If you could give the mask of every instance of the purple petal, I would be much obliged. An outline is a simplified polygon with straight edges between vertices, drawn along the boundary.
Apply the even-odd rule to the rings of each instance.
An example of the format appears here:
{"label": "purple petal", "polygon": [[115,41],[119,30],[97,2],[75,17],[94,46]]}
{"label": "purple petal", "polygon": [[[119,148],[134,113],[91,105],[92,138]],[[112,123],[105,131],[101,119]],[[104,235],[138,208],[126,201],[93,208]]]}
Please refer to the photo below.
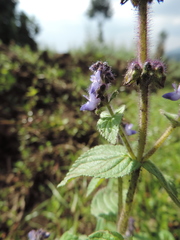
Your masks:
{"label": "purple petal", "polygon": [[180,92],[177,90],[176,92],[172,92],[164,94],[162,97],[173,101],[176,101],[180,99]]}
{"label": "purple petal", "polygon": [[36,240],[36,231],[35,230],[31,230],[28,234],[28,236],[29,240]]}
{"label": "purple petal", "polygon": [[89,99],[88,97],[88,102],[81,106],[80,110],[83,111],[87,110],[88,111],[92,111],[96,109],[98,104],[99,104],[101,100],[99,98],[95,98],[97,97],[93,94],[90,94]]}
{"label": "purple petal", "polygon": [[133,124],[125,124],[125,131],[128,136],[138,133],[136,131],[131,129],[133,126]]}

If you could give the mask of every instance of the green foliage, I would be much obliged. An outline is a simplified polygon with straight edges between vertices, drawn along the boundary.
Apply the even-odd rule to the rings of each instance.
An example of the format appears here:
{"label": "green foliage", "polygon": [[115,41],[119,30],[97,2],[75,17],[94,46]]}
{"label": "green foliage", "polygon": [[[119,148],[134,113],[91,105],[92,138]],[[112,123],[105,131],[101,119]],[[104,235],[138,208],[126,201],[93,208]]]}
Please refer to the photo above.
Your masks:
{"label": "green foliage", "polygon": [[[63,179],[69,168],[82,153],[101,142],[96,131],[95,116],[91,113],[81,113],[79,108],[83,101],[82,95],[87,87],[87,82],[91,73],[87,70],[91,63],[97,60],[108,60],[117,76],[116,86],[121,86],[122,80],[121,74],[125,73],[127,61],[132,58],[132,53],[124,49],[105,46],[104,51],[91,43],[91,45],[74,51],[73,55],[58,55],[51,52],[33,52],[27,47],[21,48],[16,45],[10,45],[9,49],[1,45],[0,63],[0,87],[1,115],[0,119],[1,155],[1,193],[0,206],[1,210],[0,223],[0,236],[8,240],[15,239],[27,240],[27,232],[33,228],[44,228],[51,232],[51,239],[60,239],[67,230],[72,230],[72,235],[76,236],[78,232],[87,236],[96,229],[96,220],[90,213],[90,204],[91,196],[85,197],[93,191],[108,180],[95,178],[89,183],[89,178],[82,178],[72,181],[63,188],[56,189],[57,183]],[[164,240],[172,235],[177,240],[180,235],[179,226],[180,213],[176,207],[155,178],[143,170],[141,173],[144,180],[139,182],[139,188],[132,214],[135,219],[136,230],[134,239]],[[179,106],[176,102],[164,101],[161,97],[165,92],[172,91],[171,85],[167,83],[165,88],[152,93],[148,139],[147,150],[162,133],[170,123],[159,113],[159,109],[164,109],[168,112],[178,112]],[[178,171],[180,167],[179,152],[180,129],[177,128],[158,153],[152,157],[152,161],[166,174],[173,176],[176,187],[180,182],[180,177]],[[125,104],[126,108],[125,120],[133,123],[136,130],[138,121],[137,110],[137,92],[133,90],[130,95],[129,88],[120,87],[120,97],[113,100],[118,109],[120,105]],[[170,78],[174,81],[179,81],[179,64],[169,62]],[[136,135],[132,135],[128,140],[136,145]],[[100,224],[107,229],[112,230],[112,224]],[[129,180],[128,174],[124,180],[125,189]],[[78,235],[79,240],[84,236]],[[160,233],[163,228],[165,233]],[[169,179],[165,180],[170,184]]]}
{"label": "green foliage", "polygon": [[171,181],[167,181],[161,172],[153,163],[149,161],[145,161],[142,166],[149,172],[155,176],[159,181],[159,182],[164,188],[171,198],[175,204],[179,207],[180,207],[180,200],[179,200],[177,195],[177,191],[174,185]]}
{"label": "green foliage", "polygon": [[114,144],[117,142],[117,138],[119,130],[119,128],[123,115],[124,109],[125,111],[125,106],[123,106],[121,107],[115,111],[114,115],[112,116],[107,112],[102,112],[100,115],[100,117],[97,123],[97,128],[100,133],[109,143]]}
{"label": "green foliage", "polygon": [[90,239],[95,240],[123,240],[124,238],[119,233],[110,231],[98,231],[88,236],[88,240],[92,240]]}
{"label": "green foliage", "polygon": [[67,181],[73,178],[81,176],[88,176],[100,178],[112,178],[121,177],[125,175],[129,174],[140,167],[140,163],[135,160],[132,160],[128,155],[124,147],[119,145],[113,146],[115,145],[100,145],[93,148],[92,148],[80,156],[75,162],[70,169],[67,175],[63,181],[58,185],[59,187],[64,185],[68,182]]}
{"label": "green foliage", "polygon": [[105,180],[101,178],[94,178],[96,177],[92,178],[89,184],[87,189],[87,193],[86,196],[89,196],[101,183]]}
{"label": "green foliage", "polygon": [[99,190],[93,198],[91,205],[91,213],[97,218],[101,217],[108,221],[112,221],[115,223],[116,221],[118,209],[118,200],[117,193],[116,193],[111,189],[107,187],[108,188],[103,188]]}
{"label": "green foliage", "polygon": [[69,232],[65,232],[61,237],[60,240],[79,240],[79,238],[78,237],[74,235]]}

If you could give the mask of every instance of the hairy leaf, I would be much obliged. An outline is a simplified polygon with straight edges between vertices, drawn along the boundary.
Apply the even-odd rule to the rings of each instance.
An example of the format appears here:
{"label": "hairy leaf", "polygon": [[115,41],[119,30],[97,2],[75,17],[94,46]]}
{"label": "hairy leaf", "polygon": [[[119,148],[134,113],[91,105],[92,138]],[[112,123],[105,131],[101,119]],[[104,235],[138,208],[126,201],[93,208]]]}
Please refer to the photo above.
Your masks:
{"label": "hairy leaf", "polygon": [[113,146],[115,145],[99,145],[89,150],[80,156],[75,162],[70,169],[65,178],[58,186],[62,186],[66,184],[68,180],[69,180],[76,177],[83,176],[88,176],[100,178],[106,178],[121,177],[125,175],[129,174],[135,170],[140,167],[140,163],[135,160],[132,160],[127,153],[125,148],[123,146],[119,145]]}
{"label": "hairy leaf", "polygon": [[146,170],[152,174],[158,179],[160,184],[162,185],[173,201],[179,208],[180,206],[180,202],[177,195],[177,192],[174,186],[171,181],[169,181],[166,179],[165,178],[161,172],[156,166],[155,164],[150,161],[145,161],[142,165]]}
{"label": "hairy leaf", "polygon": [[112,116],[107,112],[102,112],[100,116],[100,118],[97,123],[97,128],[100,133],[109,143],[114,144],[116,143],[118,134],[119,128],[123,115],[124,109],[125,111],[125,107],[124,105],[117,110],[116,110],[114,115]]}
{"label": "hairy leaf", "polygon": [[88,236],[88,240],[92,240],[90,239],[95,240],[123,240],[124,238],[120,234],[116,232],[108,231],[107,230],[105,231],[101,230],[103,231],[98,231]]}
{"label": "hairy leaf", "polygon": [[118,198],[117,193],[108,188],[103,188],[98,191],[94,197],[91,204],[91,213],[96,217],[101,217],[107,220],[112,221],[116,221],[116,217],[118,210]]}
{"label": "hairy leaf", "polygon": [[105,179],[97,178],[92,178],[88,186],[86,196],[88,196],[101,184],[104,180]]}

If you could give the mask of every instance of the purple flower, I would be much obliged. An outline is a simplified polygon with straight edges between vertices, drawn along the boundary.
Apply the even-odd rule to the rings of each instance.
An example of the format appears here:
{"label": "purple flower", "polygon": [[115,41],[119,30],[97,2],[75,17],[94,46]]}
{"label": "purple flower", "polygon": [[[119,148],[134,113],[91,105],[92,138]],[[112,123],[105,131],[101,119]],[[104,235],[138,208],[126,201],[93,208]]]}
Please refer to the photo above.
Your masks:
{"label": "purple flower", "polygon": [[172,85],[174,89],[174,92],[167,93],[162,96],[164,98],[174,101],[176,101],[180,99],[180,83],[178,87],[176,83],[173,83]]}
{"label": "purple flower", "polygon": [[105,62],[98,61],[90,66],[89,70],[93,71],[93,75],[91,75],[90,80],[92,82],[89,88],[88,89],[88,96],[83,96],[89,101],[83,105],[81,106],[80,110],[85,111],[85,110],[90,111],[92,111],[96,109],[101,102],[101,101],[105,99],[104,93],[105,95],[106,93],[106,91],[111,84],[114,80],[115,79],[110,66]]}
{"label": "purple flower", "polygon": [[50,235],[50,233],[45,231],[42,229],[37,229],[39,230],[34,231],[36,230],[31,230],[28,234],[28,236],[29,240],[42,240],[49,237]]}
{"label": "purple flower", "polygon": [[81,106],[80,110],[83,111],[87,110],[88,111],[92,111],[96,109],[98,104],[99,104],[101,100],[99,99],[101,98],[97,98],[94,92],[93,93],[89,93],[89,97],[84,95],[84,97],[88,100],[86,104],[85,102],[85,104]]}
{"label": "purple flower", "polygon": [[91,75],[90,81],[91,79],[92,83],[89,88],[88,91],[90,93],[96,93],[97,91],[103,83],[101,77],[101,70],[100,72],[99,70],[94,73],[96,74]]}
{"label": "purple flower", "polygon": [[138,133],[134,130],[132,130],[133,124],[127,124],[127,122],[124,126],[125,131],[128,136]]}

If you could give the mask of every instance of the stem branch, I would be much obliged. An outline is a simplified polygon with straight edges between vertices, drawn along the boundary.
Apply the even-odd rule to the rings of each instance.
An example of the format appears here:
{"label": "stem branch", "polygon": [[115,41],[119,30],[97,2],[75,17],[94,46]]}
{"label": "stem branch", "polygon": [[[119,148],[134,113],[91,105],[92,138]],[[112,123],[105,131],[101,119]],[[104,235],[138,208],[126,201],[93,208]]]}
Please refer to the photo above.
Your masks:
{"label": "stem branch", "polygon": [[163,134],[157,141],[154,145],[144,156],[142,160],[143,161],[145,161],[149,159],[161,146],[169,136],[175,128],[175,127],[171,125],[172,126],[169,126]]}

